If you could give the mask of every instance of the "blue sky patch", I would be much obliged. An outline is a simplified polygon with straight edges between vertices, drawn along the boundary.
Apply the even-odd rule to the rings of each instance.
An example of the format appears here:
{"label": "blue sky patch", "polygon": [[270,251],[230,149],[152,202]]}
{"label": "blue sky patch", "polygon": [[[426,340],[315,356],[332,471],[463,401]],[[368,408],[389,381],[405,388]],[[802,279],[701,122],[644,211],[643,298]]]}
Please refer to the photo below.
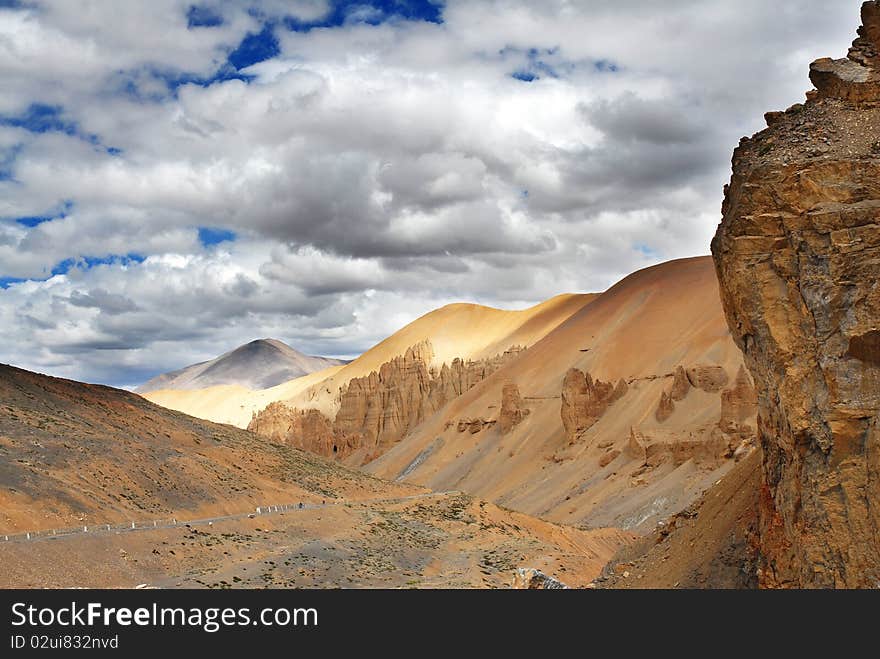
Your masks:
{"label": "blue sky patch", "polygon": [[235,69],[239,70],[274,57],[280,53],[280,47],[272,25],[267,23],[259,33],[251,33],[247,34],[236,49],[229,54],[228,61]]}
{"label": "blue sky patch", "polygon": [[32,228],[49,221],[66,217],[73,208],[73,202],[67,199],[61,206],[59,211],[43,215],[27,216],[15,218],[16,222],[21,225]]}
{"label": "blue sky patch", "polygon": [[[525,49],[511,46],[507,46],[497,52],[502,59],[513,57],[521,60],[524,56],[526,63],[509,75],[513,78],[525,82],[532,82],[543,77],[556,78],[560,77],[560,69],[569,72],[574,68],[573,63],[558,61],[559,48],[531,48]],[[557,60],[552,65],[549,61],[551,58]]]}
{"label": "blue sky patch", "polygon": [[21,283],[28,280],[12,277],[0,277],[0,289],[7,289],[10,285],[14,284]]}
{"label": "blue sky patch", "polygon": [[[31,103],[25,111],[18,115],[0,115],[0,126],[7,126],[24,129],[32,133],[41,134],[51,132],[60,132],[72,137],[77,137],[112,155],[119,155],[122,151],[114,147],[105,147],[102,143],[100,137],[95,134],[81,132],[77,123],[65,118],[63,106],[38,103]],[[0,181],[4,178],[11,178],[11,172],[3,177],[3,172],[7,170],[11,162],[5,154],[0,153]]]}
{"label": "blue sky patch", "polygon": [[656,259],[660,257],[659,252],[655,249],[645,244],[641,243],[635,243],[633,246],[634,249],[649,258]]}
{"label": "blue sky patch", "polygon": [[12,167],[18,155],[23,148],[23,144],[17,144],[5,149],[0,149],[0,181],[9,180],[13,179]]}
{"label": "blue sky patch", "polygon": [[198,236],[202,245],[206,247],[224,242],[229,242],[237,240],[235,232],[226,229],[207,227],[198,227]]}
{"label": "blue sky patch", "polygon": [[121,265],[125,266],[145,261],[145,256],[134,252],[126,254],[113,254],[100,257],[84,256],[67,258],[61,261],[51,268],[50,274],[44,278],[21,278],[0,276],[0,288],[7,289],[10,285],[29,281],[44,281],[50,277],[60,275],[65,275],[72,269],[88,270],[99,265]]}
{"label": "blue sky patch", "polygon": [[539,79],[539,75],[526,71],[517,71],[509,75],[513,78],[525,82],[531,82]]}
{"label": "blue sky patch", "polygon": [[135,253],[129,253],[124,255],[120,255],[114,254],[101,257],[82,256],[77,258],[69,258],[62,261],[55,265],[50,272],[52,276],[66,274],[73,268],[77,268],[83,270],[87,270],[100,265],[129,265],[133,263],[141,263],[145,260],[145,256]]}
{"label": "blue sky patch", "polygon": [[223,16],[213,8],[202,5],[191,5],[187,12],[187,25],[189,29],[198,28],[206,28],[217,27],[223,24]]}
{"label": "blue sky patch", "polygon": [[284,24],[290,31],[307,32],[312,29],[337,27],[350,23],[363,23],[371,25],[377,25],[393,20],[421,21],[439,24],[443,23],[442,14],[443,2],[428,0],[334,0],[330,12],[322,18],[312,22],[304,22],[292,17],[285,17]]}
{"label": "blue sky patch", "polygon": [[[145,73],[165,84],[168,94],[143,93],[137,83],[137,75],[130,72],[119,72],[126,76],[116,89],[120,92],[139,102],[149,102],[160,103],[170,97],[177,98],[179,87],[189,84],[193,84],[203,87],[208,87],[215,83],[231,80],[240,80],[244,82],[250,82],[255,77],[239,73],[234,67],[227,63],[211,76],[206,77],[186,72],[150,68],[145,70]],[[118,155],[122,151],[118,149],[108,149],[109,155]]]}
{"label": "blue sky patch", "polygon": [[32,103],[21,115],[0,115],[0,125],[22,128],[30,132],[39,133],[58,131],[71,135],[77,134],[77,128],[76,123],[63,119],[63,107],[37,103]]}

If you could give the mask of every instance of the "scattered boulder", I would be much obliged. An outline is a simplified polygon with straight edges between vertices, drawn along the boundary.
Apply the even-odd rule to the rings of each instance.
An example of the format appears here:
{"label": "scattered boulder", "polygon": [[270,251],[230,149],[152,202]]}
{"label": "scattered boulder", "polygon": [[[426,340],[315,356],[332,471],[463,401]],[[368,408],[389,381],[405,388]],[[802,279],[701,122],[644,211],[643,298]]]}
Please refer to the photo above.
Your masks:
{"label": "scattered boulder", "polygon": [[514,574],[513,585],[513,589],[569,589],[569,587],[557,579],[544,573],[540,570],[533,568],[517,568]]}
{"label": "scattered boulder", "polygon": [[722,366],[718,365],[697,365],[686,369],[687,378],[691,385],[706,392],[712,393],[721,391],[729,382],[728,374]]}
{"label": "scattered boulder", "polygon": [[494,425],[497,421],[493,420],[488,420],[480,418],[462,418],[457,425],[457,431],[461,433],[465,432],[469,432],[472,434],[476,434],[489,427]]}
{"label": "scattered boulder", "polygon": [[603,454],[599,461],[599,466],[603,468],[608,465],[616,459],[621,453],[621,451],[617,449],[614,449]]}

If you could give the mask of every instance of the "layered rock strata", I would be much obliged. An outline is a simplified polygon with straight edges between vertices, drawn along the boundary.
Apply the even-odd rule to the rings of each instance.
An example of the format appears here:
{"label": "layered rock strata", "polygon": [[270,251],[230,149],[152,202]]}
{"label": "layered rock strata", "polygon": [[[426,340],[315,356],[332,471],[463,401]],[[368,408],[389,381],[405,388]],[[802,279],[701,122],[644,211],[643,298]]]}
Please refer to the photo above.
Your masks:
{"label": "layered rock strata", "polygon": [[768,118],[771,126],[749,139],[744,139],[734,153],[732,178],[725,190],[722,221],[712,244],[723,304],[733,337],[743,351],[757,390],[758,436],[763,453],[759,522],[759,585],[770,587],[880,587],[880,270],[880,3],[873,1],[862,5],[863,26],[846,59],[814,61],[809,75],[817,89],[807,94],[807,102]]}

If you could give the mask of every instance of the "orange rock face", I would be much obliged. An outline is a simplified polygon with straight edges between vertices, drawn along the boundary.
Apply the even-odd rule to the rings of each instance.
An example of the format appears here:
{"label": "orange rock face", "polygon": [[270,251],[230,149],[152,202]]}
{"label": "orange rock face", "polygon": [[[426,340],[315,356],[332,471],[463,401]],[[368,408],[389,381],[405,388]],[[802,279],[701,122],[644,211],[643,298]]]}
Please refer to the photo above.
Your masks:
{"label": "orange rock face", "polygon": [[570,442],[573,443],[602,416],[610,405],[627,393],[627,384],[621,379],[617,386],[598,380],[594,381],[589,373],[585,373],[573,367],[566,374],[563,380],[561,397],[562,401],[561,414],[563,425]]}
{"label": "orange rock face", "polygon": [[692,386],[683,366],[679,365],[674,372],[674,377],[670,395],[673,401],[681,401],[686,397]]}
{"label": "orange rock face", "polygon": [[[846,60],[818,60],[811,68],[811,79],[817,88],[804,105],[791,107],[766,130],[742,142],[733,155],[733,176],[724,196],[723,219],[712,245],[723,303],[732,335],[743,351],[757,390],[758,436],[763,452],[763,488],[760,504],[760,585],[774,587],[876,587],[880,585],[880,338],[880,127],[880,2],[863,5],[863,26]],[[740,393],[727,396],[726,421],[733,422],[749,403]]]}
{"label": "orange rock face", "polygon": [[352,438],[336,434],[329,419],[319,411],[314,409],[302,410],[290,407],[280,402],[273,402],[254,416],[247,429],[276,442],[283,443],[327,457],[343,459],[358,447]]}
{"label": "orange rock face", "polygon": [[661,397],[657,408],[655,412],[655,417],[657,421],[662,422],[668,419],[674,411],[675,405],[671,394],[665,391],[661,393]]}
{"label": "orange rock face", "polygon": [[530,412],[526,407],[517,385],[513,383],[507,383],[503,386],[501,407],[499,417],[499,427],[501,432],[505,434],[511,431]]}
{"label": "orange rock face", "polygon": [[697,365],[687,369],[686,373],[689,382],[694,387],[710,393],[719,391],[728,384],[729,380],[728,376],[724,368],[718,365]]}
{"label": "orange rock face", "polygon": [[491,359],[475,361],[456,359],[449,365],[444,363],[439,370],[428,370],[433,356],[433,348],[428,340],[408,349],[404,355],[382,365],[379,371],[364,377],[351,380],[341,392],[339,410],[333,427],[338,436],[355,436],[357,442],[366,449],[366,459],[372,459],[383,453],[423,420],[491,374],[508,360],[514,358],[523,348],[515,347]]}
{"label": "orange rock face", "polygon": [[745,423],[753,418],[757,411],[757,394],[745,369],[741,367],[732,387],[721,391],[721,416],[718,427],[723,431],[729,433],[741,432]]}
{"label": "orange rock face", "polygon": [[[434,350],[428,340],[408,348],[405,354],[381,365],[380,369],[364,377],[352,379],[340,392],[340,407],[333,423],[317,410],[299,410],[275,402],[253,417],[248,429],[260,435],[329,457],[343,459],[363,448],[363,462],[379,456],[426,418],[491,374],[507,361],[514,358],[523,348],[516,346],[493,358],[479,361],[465,361],[458,359],[437,369],[430,368]],[[517,391],[515,397],[511,391],[506,393],[508,421],[514,425],[528,412]],[[475,434],[496,421],[474,420],[466,424],[469,431]]]}

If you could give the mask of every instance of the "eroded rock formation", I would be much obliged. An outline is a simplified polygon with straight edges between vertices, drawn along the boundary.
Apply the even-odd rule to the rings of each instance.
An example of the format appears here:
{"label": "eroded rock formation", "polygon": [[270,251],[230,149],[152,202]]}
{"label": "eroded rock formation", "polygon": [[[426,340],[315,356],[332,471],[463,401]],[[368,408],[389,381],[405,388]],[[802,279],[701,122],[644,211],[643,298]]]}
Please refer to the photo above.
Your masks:
{"label": "eroded rock formation", "polygon": [[763,455],[759,534],[759,585],[773,587],[880,587],[880,364],[878,360],[880,309],[880,121],[880,3],[873,1],[863,4],[863,26],[846,60],[817,60],[809,73],[816,90],[808,94],[806,103],[773,118],[771,127],[740,143],[734,154],[732,179],[725,191],[723,219],[712,245],[725,310],[733,337],[743,351],[758,393],[758,433]]}
{"label": "eroded rock formation", "polygon": [[681,401],[686,397],[690,390],[692,385],[683,366],[679,365],[674,372],[673,383],[670,392],[670,396],[673,401]]}
{"label": "eroded rock formation", "polygon": [[663,391],[657,408],[655,412],[655,417],[657,421],[662,423],[666,420],[673,414],[675,407],[673,399],[670,393]]}
{"label": "eroded rock formation", "polygon": [[352,379],[340,392],[340,405],[334,424],[336,433],[359,436],[361,445],[371,454],[377,454],[401,438],[410,427],[414,427],[436,409],[431,396],[432,380],[428,368],[433,355],[431,344],[427,341],[408,348],[405,354],[381,365],[380,369],[366,376]]}
{"label": "eroded rock formation", "polygon": [[735,379],[733,386],[721,392],[721,416],[718,424],[720,429],[727,433],[751,433],[752,428],[748,424],[755,416],[757,412],[757,395],[751,380],[743,367],[741,366]]}
{"label": "eroded rock formation", "polygon": [[728,384],[729,380],[727,373],[723,367],[719,365],[705,365],[701,364],[690,367],[686,370],[687,378],[691,385],[694,387],[710,393],[718,392]]}
{"label": "eroded rock formation", "polygon": [[562,401],[561,414],[563,424],[570,443],[574,443],[582,434],[598,421],[610,405],[624,396],[628,388],[626,382],[622,379],[615,385],[598,380],[594,381],[589,373],[585,373],[573,367],[566,374],[563,380],[561,397]]}
{"label": "eroded rock formation", "polygon": [[[435,354],[429,340],[411,347],[402,355],[382,364],[380,368],[366,376],[352,379],[340,392],[340,406],[333,423],[317,410],[299,410],[274,402],[254,417],[247,429],[277,441],[281,441],[329,457],[342,459],[363,448],[364,461],[369,461],[385,451],[426,418],[491,374],[524,349],[517,345],[491,359],[472,361],[458,359],[437,369],[430,366]],[[475,433],[496,422],[477,419],[467,421],[467,430]],[[528,413],[517,393],[519,418]],[[511,408],[511,421],[518,415]],[[511,397],[508,407],[517,402]]]}
{"label": "eroded rock formation", "polygon": [[487,428],[492,426],[497,422],[494,420],[489,420],[481,418],[464,418],[459,420],[456,427],[458,432],[462,433],[467,432],[472,434],[476,434]]}
{"label": "eroded rock formation", "polygon": [[728,382],[728,376],[724,368],[719,365],[707,365],[699,364],[686,369],[680,364],[672,374],[673,380],[670,389],[662,391],[658,406],[655,411],[655,417],[658,422],[664,422],[674,413],[675,403],[684,400],[693,387],[711,393],[720,391]]}
{"label": "eroded rock formation", "polygon": [[343,459],[353,452],[357,447],[354,437],[335,433],[331,421],[319,411],[314,409],[302,410],[290,407],[280,402],[273,402],[260,412],[255,413],[247,429],[278,443],[283,443],[327,457]]}
{"label": "eroded rock formation", "polygon": [[528,415],[530,411],[526,406],[520,394],[518,386],[514,383],[507,383],[503,386],[502,393],[502,398],[499,416],[499,427],[502,434],[508,433]]}
{"label": "eroded rock formation", "polygon": [[699,464],[716,463],[733,456],[734,448],[729,439],[717,428],[703,435],[655,434],[631,428],[629,439],[625,451],[626,455],[639,461],[647,467],[652,468],[669,461],[677,467],[690,459]]}
{"label": "eroded rock formation", "polygon": [[410,430],[450,401],[493,373],[505,363],[519,354],[524,348],[515,346],[491,359],[472,361],[457,359],[434,370],[430,367],[434,354],[430,341],[424,341],[408,349],[405,354],[382,365],[379,370],[364,377],[352,379],[340,392],[340,407],[333,427],[338,435],[360,437],[359,444],[365,448],[367,460],[378,456],[398,441]]}

